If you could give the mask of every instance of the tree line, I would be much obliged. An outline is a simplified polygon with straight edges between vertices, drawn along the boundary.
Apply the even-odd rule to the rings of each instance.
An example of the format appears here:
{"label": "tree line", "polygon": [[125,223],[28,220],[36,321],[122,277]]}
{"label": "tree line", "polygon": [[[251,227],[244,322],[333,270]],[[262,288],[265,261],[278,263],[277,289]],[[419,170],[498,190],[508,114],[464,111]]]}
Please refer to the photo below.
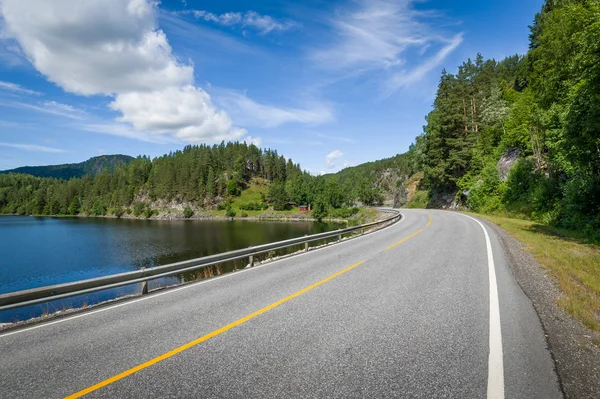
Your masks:
{"label": "tree line", "polygon": [[[128,212],[138,216],[153,216],[158,201],[168,208],[170,203],[184,203],[197,209],[225,209],[228,198],[239,196],[255,177],[271,182],[269,192],[261,204],[256,204],[257,209],[264,209],[269,206],[276,210],[283,210],[291,203],[302,205],[312,205],[318,218],[327,216],[329,210],[353,207],[356,196],[350,183],[341,184],[333,177],[313,176],[301,169],[300,165],[270,149],[263,150],[251,144],[235,142],[223,143],[219,145],[186,146],[183,150],[174,152],[152,159],[146,156],[140,156],[127,163],[118,164],[111,172],[107,169],[98,174],[89,174],[79,178],[65,179],[35,177],[30,175],[13,173],[0,175],[0,213],[26,215],[76,215],[81,214],[99,216],[110,214],[120,216]],[[192,215],[186,208],[186,215]]]}
{"label": "tree line", "polygon": [[[430,207],[438,204],[442,195],[456,192],[456,199],[475,211],[511,213],[572,229],[583,230],[598,237],[600,228],[600,9],[597,0],[547,0],[530,28],[530,48],[526,55],[509,57],[501,61],[486,60],[480,55],[463,63],[456,74],[442,72],[432,111],[427,116],[424,131],[411,150],[417,158],[425,177],[421,184],[429,193]],[[518,161],[505,179],[498,173],[497,164],[502,155],[518,154]]]}

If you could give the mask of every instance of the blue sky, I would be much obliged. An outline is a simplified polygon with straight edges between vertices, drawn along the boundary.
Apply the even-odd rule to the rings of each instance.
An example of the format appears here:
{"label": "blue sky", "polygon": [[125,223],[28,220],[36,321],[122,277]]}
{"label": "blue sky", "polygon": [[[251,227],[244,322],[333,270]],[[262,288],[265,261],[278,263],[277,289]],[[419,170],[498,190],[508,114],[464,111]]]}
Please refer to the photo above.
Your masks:
{"label": "blue sky", "polygon": [[425,115],[430,111],[441,68],[454,72],[459,64],[481,51],[484,57],[499,59],[528,50],[528,27],[543,0],[455,1],[366,0],[344,1],[209,1],[91,0],[84,2],[69,0],[0,0],[0,170],[21,166],[79,162],[100,154],[118,154],[158,156],[190,144],[243,140],[275,149],[314,174],[334,172],[341,168],[402,153],[422,130]]}

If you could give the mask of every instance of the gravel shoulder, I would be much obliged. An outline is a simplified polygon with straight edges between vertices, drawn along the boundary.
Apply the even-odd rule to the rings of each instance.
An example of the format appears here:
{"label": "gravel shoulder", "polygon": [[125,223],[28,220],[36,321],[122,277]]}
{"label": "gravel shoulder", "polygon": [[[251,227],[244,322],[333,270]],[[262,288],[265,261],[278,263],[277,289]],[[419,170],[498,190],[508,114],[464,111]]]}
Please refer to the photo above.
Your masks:
{"label": "gravel shoulder", "polygon": [[555,279],[546,273],[534,259],[532,255],[523,250],[523,244],[511,236],[503,229],[484,219],[479,219],[495,231],[500,241],[514,277],[526,295],[530,298],[544,328],[548,345],[553,357],[565,398],[570,399],[600,398],[600,348],[593,343],[593,333],[572,317],[557,304],[561,294]]}

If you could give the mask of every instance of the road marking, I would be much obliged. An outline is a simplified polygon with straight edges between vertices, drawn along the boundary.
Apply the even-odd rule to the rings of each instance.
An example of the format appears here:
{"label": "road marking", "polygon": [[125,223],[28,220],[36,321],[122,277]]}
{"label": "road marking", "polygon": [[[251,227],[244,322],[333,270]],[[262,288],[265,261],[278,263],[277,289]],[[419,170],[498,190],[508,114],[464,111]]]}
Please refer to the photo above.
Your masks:
{"label": "road marking", "polygon": [[361,261],[350,266],[320,281],[289,296],[263,308],[253,313],[223,327],[166,353],[103,381],[66,397],[64,399],[72,399],[81,397],[133,374],[171,357],[201,343],[210,339],[246,322],[307,292],[347,272],[359,266],[365,262]]}
{"label": "road marking", "polygon": [[414,237],[419,234],[423,231],[423,229],[419,229],[419,230],[407,237],[388,247],[387,248],[386,250],[389,250],[397,246]]}
{"label": "road marking", "polygon": [[[314,251],[331,249],[334,246],[326,246],[321,248],[317,248],[311,251],[276,260],[246,269],[240,270],[234,273],[230,273],[220,276],[211,278],[208,280],[189,283],[177,288],[169,288],[162,292],[153,293],[143,297],[112,305],[106,305],[99,309],[85,312],[81,314],[70,316],[53,321],[47,322],[9,332],[2,334],[0,331],[0,339],[13,335],[31,331],[40,328],[47,327],[69,321],[114,309],[161,296],[170,294],[216,281],[221,279],[240,275],[242,273],[260,269],[264,267],[271,266],[290,259],[291,258],[296,258],[315,253]],[[336,243],[336,247],[355,242],[351,239]],[[369,233],[367,235],[374,235],[386,231],[386,227]],[[405,220],[404,214],[402,219],[390,227],[400,224]],[[352,238],[360,238],[368,236],[364,234]]]}
{"label": "road marking", "polygon": [[[386,250],[389,250],[401,244],[419,234],[423,231],[423,229],[419,229],[419,230],[407,237],[393,244],[386,248]],[[430,214],[426,214],[429,216],[429,220],[425,227],[429,227],[432,222],[432,215]]]}
{"label": "road marking", "polygon": [[489,345],[488,368],[488,376],[487,399],[504,399],[504,383],[503,354],[498,290],[494,261],[490,238],[484,225],[478,220],[470,216],[461,214],[477,222],[483,230],[485,237],[487,250],[489,282],[489,300],[490,304],[489,315]]}

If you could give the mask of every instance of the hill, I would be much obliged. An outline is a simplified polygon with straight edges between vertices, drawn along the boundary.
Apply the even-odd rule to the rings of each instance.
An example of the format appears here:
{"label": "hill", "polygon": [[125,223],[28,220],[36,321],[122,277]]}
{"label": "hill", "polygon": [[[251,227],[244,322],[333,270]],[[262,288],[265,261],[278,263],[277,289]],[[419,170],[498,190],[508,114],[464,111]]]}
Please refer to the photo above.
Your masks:
{"label": "hill", "polygon": [[103,169],[107,169],[112,172],[116,166],[123,164],[127,164],[135,158],[125,155],[104,155],[95,157],[80,163],[42,166],[26,166],[10,170],[0,171],[0,174],[16,173],[27,174],[38,177],[47,177],[68,180],[72,178],[81,177],[88,174],[96,175],[100,173]]}
{"label": "hill", "polygon": [[403,206],[408,202],[410,193],[406,186],[406,182],[419,170],[414,150],[403,154],[346,168],[333,175],[327,175],[336,180],[343,187],[349,187],[355,197],[365,204],[372,205],[382,204],[391,205],[396,207]]}

